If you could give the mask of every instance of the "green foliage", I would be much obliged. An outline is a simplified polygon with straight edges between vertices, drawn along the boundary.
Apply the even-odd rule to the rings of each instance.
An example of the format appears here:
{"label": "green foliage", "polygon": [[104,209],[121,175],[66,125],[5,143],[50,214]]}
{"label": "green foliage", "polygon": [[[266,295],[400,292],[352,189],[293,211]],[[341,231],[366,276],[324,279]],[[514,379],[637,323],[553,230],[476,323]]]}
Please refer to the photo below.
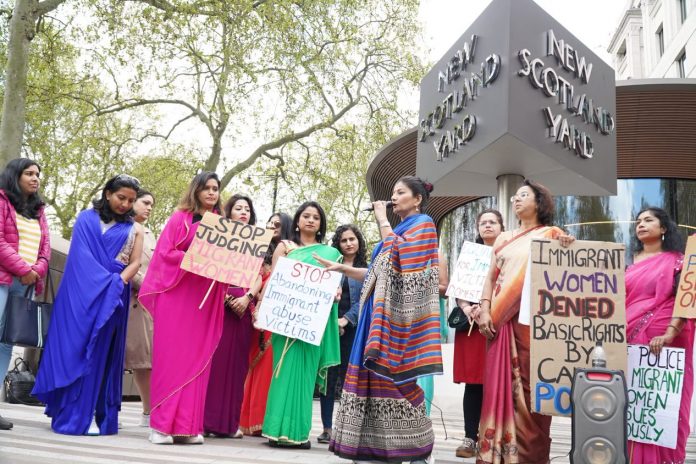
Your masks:
{"label": "green foliage", "polygon": [[157,236],[169,217],[175,209],[184,191],[200,166],[200,162],[194,154],[186,153],[183,149],[174,147],[170,153],[165,155],[152,155],[135,159],[131,167],[130,172],[141,181],[142,188],[152,193],[155,199],[155,204],[147,225]]}
{"label": "green foliage", "polygon": [[[368,160],[386,141],[413,123],[413,113],[403,110],[400,99],[415,86],[425,70],[417,55],[417,0],[316,0],[309,2],[281,0],[72,0],[42,20],[32,44],[24,153],[38,160],[43,168],[43,192],[54,224],[67,239],[77,213],[86,207],[108,178],[122,171],[135,175],[155,194],[157,203],[149,225],[157,231],[172,211],[195,170],[202,168],[218,171],[225,185],[245,191],[268,208],[278,172],[278,208],[291,212],[305,198],[318,198],[330,213],[330,229],[343,222],[357,222],[374,242],[378,236],[370,215],[358,212],[369,200],[364,180]],[[4,43],[0,43],[0,61],[4,59]]]}

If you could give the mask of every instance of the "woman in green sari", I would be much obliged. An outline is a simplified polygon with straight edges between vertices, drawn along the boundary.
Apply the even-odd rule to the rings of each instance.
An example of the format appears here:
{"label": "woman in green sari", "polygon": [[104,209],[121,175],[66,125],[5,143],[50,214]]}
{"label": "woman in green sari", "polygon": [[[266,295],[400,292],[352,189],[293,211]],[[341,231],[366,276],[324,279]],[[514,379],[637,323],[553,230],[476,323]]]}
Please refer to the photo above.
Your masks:
{"label": "woman in green sari", "polygon": [[[295,447],[305,449],[310,449],[309,435],[312,423],[312,405],[314,385],[318,385],[323,394],[326,390],[326,376],[328,367],[340,364],[340,352],[337,307],[336,302],[332,307],[320,345],[316,346],[299,340],[274,333],[271,338],[273,349],[273,372],[262,430],[262,434],[269,439],[269,445]],[[326,233],[326,217],[322,208],[318,203],[311,201],[303,203],[297,210],[292,223],[293,240],[279,242],[273,257],[274,268],[279,257],[286,257],[312,265],[319,265],[313,255],[332,261],[338,261],[341,255],[337,249],[321,243]]]}

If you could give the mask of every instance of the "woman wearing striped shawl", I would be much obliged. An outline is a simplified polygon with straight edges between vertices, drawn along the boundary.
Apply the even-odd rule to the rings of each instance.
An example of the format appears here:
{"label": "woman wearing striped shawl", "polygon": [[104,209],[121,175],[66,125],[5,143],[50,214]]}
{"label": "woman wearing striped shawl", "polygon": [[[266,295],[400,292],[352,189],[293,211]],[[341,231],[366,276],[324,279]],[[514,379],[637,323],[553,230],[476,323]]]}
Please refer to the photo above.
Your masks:
{"label": "woman wearing striped shawl", "polygon": [[336,415],[330,450],[345,459],[391,462],[426,462],[432,451],[434,440],[432,424],[426,413],[423,390],[415,383],[418,377],[442,373],[438,289],[438,243],[435,225],[430,217],[420,212],[426,205],[432,185],[409,175],[395,183],[392,195],[393,212],[403,220],[393,231],[386,217],[386,202],[375,202],[373,206],[383,239],[374,251],[361,296],[361,311],[339,408]]}

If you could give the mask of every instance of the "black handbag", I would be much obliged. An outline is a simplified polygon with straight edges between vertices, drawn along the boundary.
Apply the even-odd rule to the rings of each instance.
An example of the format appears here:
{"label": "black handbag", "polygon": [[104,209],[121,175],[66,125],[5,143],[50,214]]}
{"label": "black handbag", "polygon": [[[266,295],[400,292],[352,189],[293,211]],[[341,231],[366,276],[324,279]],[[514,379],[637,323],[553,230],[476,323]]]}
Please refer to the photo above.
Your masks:
{"label": "black handbag", "polygon": [[[23,295],[11,294],[8,298],[5,310],[5,326],[0,338],[2,343],[24,347],[42,348],[45,344],[52,311],[53,303],[39,302],[34,301],[31,297],[34,287],[33,285],[28,287]],[[52,279],[49,271],[48,276],[48,283],[52,298],[54,300],[54,291]]]}
{"label": "black handbag", "polygon": [[[14,368],[7,373],[4,380],[4,390],[6,402],[15,404],[36,405],[43,405],[40,401],[31,395],[35,382],[35,377],[24,360],[21,358],[16,358]],[[23,363],[25,370],[20,371],[19,368]]]}
{"label": "black handbag", "polygon": [[457,331],[461,331],[468,330],[470,325],[469,319],[463,311],[459,306],[455,306],[452,310],[448,318],[448,323],[449,327],[456,329]]}

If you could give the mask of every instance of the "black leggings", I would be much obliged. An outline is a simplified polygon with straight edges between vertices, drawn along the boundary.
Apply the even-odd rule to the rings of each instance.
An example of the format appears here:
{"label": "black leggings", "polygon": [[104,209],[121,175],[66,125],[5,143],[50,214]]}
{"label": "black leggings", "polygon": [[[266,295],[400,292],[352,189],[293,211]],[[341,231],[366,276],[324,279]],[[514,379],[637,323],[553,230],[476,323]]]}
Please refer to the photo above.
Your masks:
{"label": "black leggings", "polygon": [[464,421],[465,429],[465,436],[475,441],[478,441],[478,432],[482,406],[483,392],[483,384],[466,384],[463,400]]}

